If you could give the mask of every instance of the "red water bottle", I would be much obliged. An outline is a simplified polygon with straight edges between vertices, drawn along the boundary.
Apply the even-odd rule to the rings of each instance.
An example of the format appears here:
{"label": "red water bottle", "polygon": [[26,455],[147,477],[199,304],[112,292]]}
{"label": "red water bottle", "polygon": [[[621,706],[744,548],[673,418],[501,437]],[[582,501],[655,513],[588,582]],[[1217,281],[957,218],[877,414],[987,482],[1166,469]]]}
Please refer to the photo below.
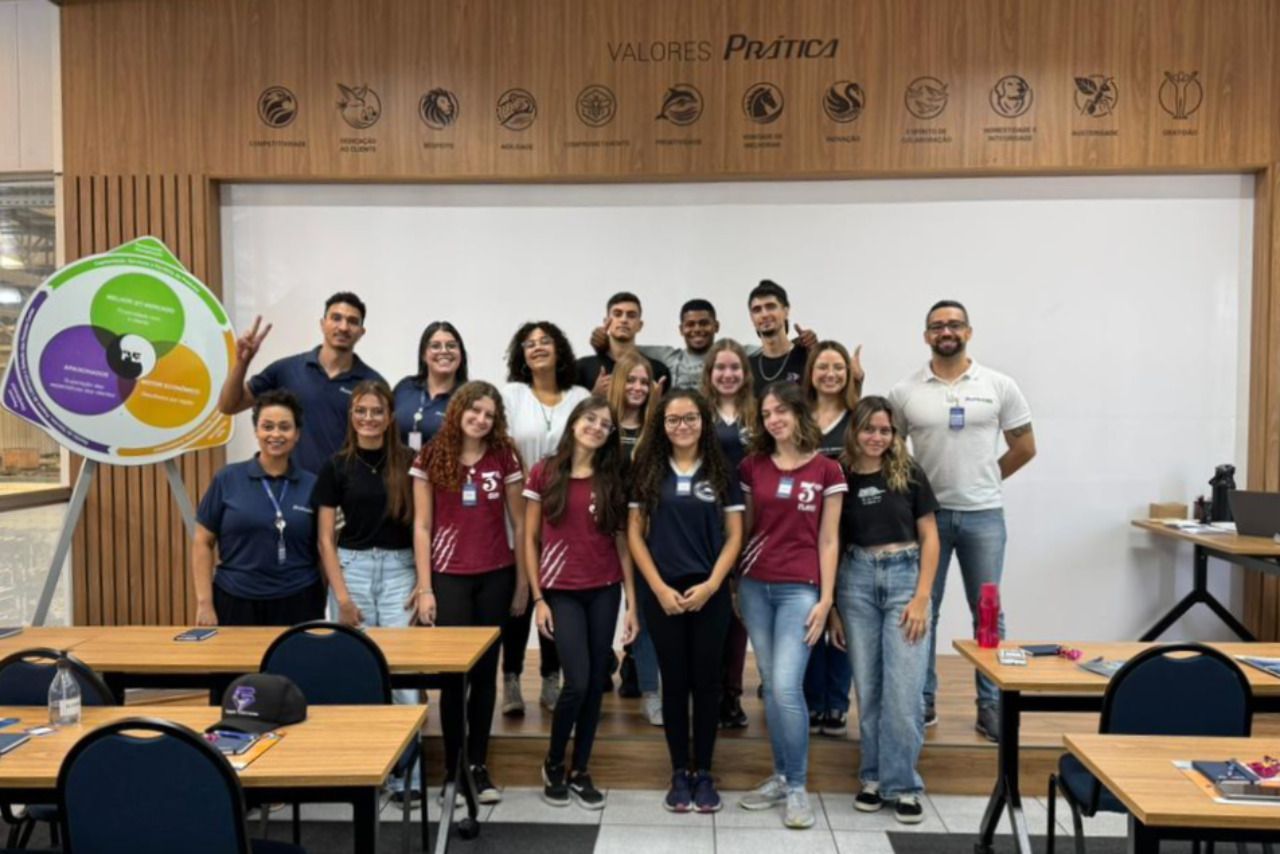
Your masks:
{"label": "red water bottle", "polygon": [[996,648],[999,644],[999,624],[1000,604],[998,584],[993,583],[984,583],[981,587],[979,606],[977,640],[981,648]]}

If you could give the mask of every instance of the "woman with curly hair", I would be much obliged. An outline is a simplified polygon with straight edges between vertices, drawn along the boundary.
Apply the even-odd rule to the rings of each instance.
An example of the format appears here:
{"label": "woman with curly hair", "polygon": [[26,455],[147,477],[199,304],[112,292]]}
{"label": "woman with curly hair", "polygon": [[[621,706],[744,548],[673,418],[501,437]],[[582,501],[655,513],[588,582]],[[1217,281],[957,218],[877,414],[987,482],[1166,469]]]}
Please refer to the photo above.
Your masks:
{"label": "woman with curly hair", "polygon": [[[523,561],[508,544],[505,527],[510,520],[518,542],[523,530],[522,467],[508,432],[503,401],[497,389],[485,381],[467,382],[453,394],[440,432],[418,455],[410,472],[414,480],[414,550],[420,575],[425,575],[423,622],[446,626],[501,626],[516,600],[526,598],[527,585],[519,568]],[[498,648],[489,648],[472,671],[469,696],[456,689],[444,689],[441,700],[447,775],[451,780],[456,770],[464,712],[467,720],[467,752],[480,803],[495,803],[501,798],[487,771],[486,758],[495,701]]]}
{"label": "woman with curly hair", "polygon": [[[619,442],[607,400],[594,394],[573,408],[555,454],[532,467],[523,493],[527,500],[524,533],[525,563],[539,634],[555,641],[566,678],[554,711],[549,748],[542,769],[545,801],[563,807],[573,799],[586,809],[602,809],[605,796],[593,786],[588,767],[601,709],[607,657],[611,655],[621,595],[625,587],[626,603],[622,641],[629,642],[636,632],[636,609],[632,570],[624,529],[626,509]],[[571,735],[574,741],[571,772],[566,770],[566,748]]]}
{"label": "woman with curly hair", "polygon": [[[677,390],[666,395],[658,406],[650,431],[640,445],[630,473],[633,491],[628,523],[628,540],[632,556],[646,583],[637,585],[644,617],[655,646],[662,677],[663,721],[674,774],[663,806],[673,812],[716,812],[722,805],[710,773],[718,723],[723,649],[732,610],[727,580],[741,549],[743,500],[736,478],[731,477],[721,454],[707,403],[695,390]],[[692,732],[694,755],[690,762],[690,697],[693,709]]]}
{"label": "woman with curly hair", "polygon": [[[546,320],[522,324],[507,347],[507,382],[501,390],[511,435],[526,469],[552,453],[557,447],[571,412],[588,394],[587,390],[575,384],[575,357],[571,346],[560,328]],[[501,632],[503,683],[503,715],[520,716],[526,712],[520,682],[533,615],[525,597],[514,601]],[[541,685],[540,702],[549,712],[555,708],[560,684],[560,664],[555,644],[539,635]]]}

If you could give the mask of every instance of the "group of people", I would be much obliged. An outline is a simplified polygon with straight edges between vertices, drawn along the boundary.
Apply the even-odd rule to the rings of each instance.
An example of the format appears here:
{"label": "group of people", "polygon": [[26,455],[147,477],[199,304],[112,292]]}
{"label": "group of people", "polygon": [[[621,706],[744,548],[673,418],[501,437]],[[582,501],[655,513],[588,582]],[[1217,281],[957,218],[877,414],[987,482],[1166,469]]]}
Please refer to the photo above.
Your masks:
{"label": "group of people", "polygon": [[[470,379],[463,335],[447,321],[427,325],[417,346],[417,370],[391,387],[354,352],[365,331],[366,306],[354,293],[336,293],[325,303],[320,347],[276,361],[250,378],[249,368],[269,330],[259,319],[237,342],[236,360],[218,399],[222,412],[251,411],[259,453],[219,471],[199,506],[192,561],[200,625],[287,625],[325,617],[353,626],[498,626],[503,639],[476,664],[468,696],[445,690],[441,702],[448,774],[456,768],[466,719],[466,755],[481,803],[501,800],[485,764],[502,657],[504,714],[522,714],[520,676],[531,627],[539,633],[543,704],[553,711],[550,741],[541,771],[547,803],[599,809],[605,803],[588,770],[619,622],[638,666],[655,660],[660,691],[649,717],[664,728],[673,771],[664,806],[673,811],[715,812],[722,804],[712,772],[717,730],[747,725],[740,701],[748,636],[759,671],[775,772],[738,804],[746,810],[783,806],[784,825],[802,829],[815,823],[806,786],[809,734],[844,732],[851,682],[858,702],[861,789],[853,806],[867,812],[890,805],[905,824],[923,819],[917,763],[926,727],[936,721],[935,631],[951,554],[957,554],[974,623],[981,583],[1000,581],[1005,537],[1000,484],[1035,455],[1029,408],[1014,381],[966,355],[972,330],[963,304],[939,301],[925,315],[929,363],[882,396],[864,396],[860,353],[790,324],[787,291],[767,279],[750,291],[747,303],[760,344],[749,349],[722,337],[712,303],[690,299],[680,312],[683,347],[641,347],[642,302],[630,292],[611,296],[588,357],[577,359],[563,331],[548,320],[524,323],[507,346],[505,385]],[[978,680],[977,729],[994,740],[999,738],[995,687]],[[406,805],[421,797],[421,780],[392,780],[393,798]]]}

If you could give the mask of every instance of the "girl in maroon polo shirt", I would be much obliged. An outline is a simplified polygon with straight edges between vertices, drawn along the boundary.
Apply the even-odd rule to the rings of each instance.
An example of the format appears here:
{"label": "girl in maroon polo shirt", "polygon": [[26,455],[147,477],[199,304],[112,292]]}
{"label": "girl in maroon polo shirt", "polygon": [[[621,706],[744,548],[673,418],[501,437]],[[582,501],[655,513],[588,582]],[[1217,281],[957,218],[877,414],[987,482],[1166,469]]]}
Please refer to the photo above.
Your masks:
{"label": "girl in maroon polo shirt", "polygon": [[[594,394],[573,408],[555,454],[534,466],[526,483],[525,562],[539,633],[556,641],[565,680],[554,711],[549,751],[543,765],[544,801],[562,807],[573,799],[587,809],[602,809],[605,797],[592,785],[588,765],[601,707],[607,656],[611,654],[622,588],[626,594],[623,642],[629,642],[636,632],[636,613],[632,569],[625,536],[626,506],[619,439],[607,400]],[[571,734],[575,738],[571,773],[566,775],[565,752]]]}
{"label": "girl in maroon polo shirt", "polygon": [[[446,626],[501,626],[515,599],[524,599],[528,585],[517,567],[523,560],[509,545],[506,525],[509,518],[519,543],[523,530],[522,465],[508,431],[502,398],[496,387],[486,382],[469,382],[456,391],[450,401],[440,431],[419,453],[410,472],[414,479],[414,545],[416,562],[430,580],[420,606],[421,621]],[[486,757],[495,702],[499,646],[493,645],[474,668],[465,705],[460,691],[445,689],[441,699],[447,774],[451,777],[456,772],[463,713],[467,720],[467,754],[480,803],[497,803],[501,795],[487,773]]]}

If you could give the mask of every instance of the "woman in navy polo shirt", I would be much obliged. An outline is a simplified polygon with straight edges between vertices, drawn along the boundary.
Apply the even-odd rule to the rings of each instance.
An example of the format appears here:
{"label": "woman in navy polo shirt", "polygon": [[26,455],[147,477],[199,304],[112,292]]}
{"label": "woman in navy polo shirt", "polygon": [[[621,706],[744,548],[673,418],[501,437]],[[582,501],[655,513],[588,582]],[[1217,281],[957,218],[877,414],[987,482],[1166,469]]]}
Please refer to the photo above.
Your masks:
{"label": "woman in navy polo shirt", "polygon": [[[252,410],[252,421],[260,451],[249,461],[227,465],[215,476],[197,511],[197,529],[192,548],[192,566],[197,599],[197,625],[287,626],[324,617],[325,593],[319,569],[315,513],[311,502],[316,476],[295,466],[290,458],[302,430],[302,410],[296,398],[287,391],[269,391],[257,397]],[[215,548],[219,559],[215,571]]]}
{"label": "woman in navy polo shirt", "polygon": [[743,808],[757,810],[785,804],[784,825],[795,829],[811,827],[815,820],[806,789],[809,728],[802,684],[810,650],[825,631],[833,599],[839,548],[839,523],[842,500],[848,486],[839,463],[816,452],[820,436],[798,385],[781,381],[767,387],[762,397],[749,455],[740,466],[741,485],[746,501],[746,528],[749,537],[740,560],[739,603],[762,676],[767,720],[774,761],[774,774],[739,802]]}
{"label": "woman in navy polo shirt", "polygon": [[442,426],[446,408],[454,391],[468,381],[468,362],[466,348],[458,331],[449,321],[436,321],[429,324],[421,335],[418,350],[418,368],[416,374],[403,377],[393,389],[397,426],[405,442],[415,452],[421,449]]}
{"label": "woman in navy polo shirt", "polygon": [[[533,466],[526,484],[525,563],[539,634],[555,641],[564,673],[564,684],[555,705],[548,753],[543,765],[544,800],[555,806],[567,805],[571,798],[587,809],[603,809],[605,796],[593,786],[588,766],[601,708],[607,657],[611,655],[620,599],[625,587],[626,603],[622,641],[628,643],[637,629],[632,569],[625,536],[626,501],[621,470],[620,445],[607,400],[593,394],[573,408],[555,454]],[[574,740],[571,774],[566,774],[565,752],[571,735]]]}
{"label": "woman in navy polo shirt", "polygon": [[[507,538],[507,522],[511,523],[517,544],[523,541],[524,508],[521,487],[524,478],[520,458],[509,435],[501,394],[492,384],[476,380],[457,389],[447,410],[443,427],[417,457],[410,472],[414,479],[414,542],[419,572],[424,574],[431,609],[427,620],[443,626],[501,626],[516,601],[527,602],[527,582],[517,568],[520,563]],[[486,761],[495,700],[499,646],[491,646],[472,670],[468,697],[455,689],[444,689],[442,699],[447,777],[454,778],[464,714],[467,722],[467,754],[480,803],[498,803],[501,794],[488,775]]]}
{"label": "woman in navy polo shirt", "polygon": [[[723,649],[733,608],[726,580],[741,550],[743,501],[737,480],[729,475],[712,423],[712,416],[706,401],[694,390],[676,390],[662,399],[649,434],[641,444],[631,470],[632,493],[627,534],[631,553],[646,583],[637,585],[642,609],[655,646],[662,675],[663,720],[674,776],[663,806],[672,811],[716,812],[722,805],[710,773],[718,723]],[[689,697],[692,697],[694,758],[690,763]]]}

